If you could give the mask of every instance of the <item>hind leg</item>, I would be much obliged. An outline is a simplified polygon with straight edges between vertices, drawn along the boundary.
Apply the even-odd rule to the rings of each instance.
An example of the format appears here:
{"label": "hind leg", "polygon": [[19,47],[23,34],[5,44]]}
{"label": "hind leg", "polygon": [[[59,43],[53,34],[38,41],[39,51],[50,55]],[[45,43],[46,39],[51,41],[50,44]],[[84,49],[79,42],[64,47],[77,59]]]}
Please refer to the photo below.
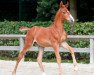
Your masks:
{"label": "hind leg", "polygon": [[28,47],[29,49],[31,45],[25,45],[22,51],[20,52],[16,61],[16,64],[14,69],[12,75],[16,75],[16,70],[18,66],[19,63],[28,49]]}
{"label": "hind leg", "polygon": [[42,61],[44,49],[43,47],[38,47],[39,53],[38,54],[37,61],[42,72],[42,75],[46,75],[44,71],[44,68],[42,64]]}
{"label": "hind leg", "polygon": [[[33,42],[33,39],[30,39],[26,37],[25,42],[24,48],[23,49],[19,54],[17,58],[15,67],[12,73],[12,75],[16,75],[16,71],[19,63],[23,57],[24,55],[31,46]],[[30,40],[27,40],[28,39]]]}

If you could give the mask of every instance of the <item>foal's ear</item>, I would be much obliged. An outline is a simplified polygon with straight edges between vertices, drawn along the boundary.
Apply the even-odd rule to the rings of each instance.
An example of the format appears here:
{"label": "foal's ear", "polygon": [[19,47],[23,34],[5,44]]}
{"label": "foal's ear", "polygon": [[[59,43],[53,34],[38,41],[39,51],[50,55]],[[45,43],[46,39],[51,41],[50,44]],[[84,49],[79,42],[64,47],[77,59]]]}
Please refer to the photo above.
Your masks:
{"label": "foal's ear", "polygon": [[68,1],[66,5],[65,3],[65,7],[68,8],[69,7],[69,3]]}
{"label": "foal's ear", "polygon": [[63,5],[63,2],[61,0],[60,5],[60,9]]}

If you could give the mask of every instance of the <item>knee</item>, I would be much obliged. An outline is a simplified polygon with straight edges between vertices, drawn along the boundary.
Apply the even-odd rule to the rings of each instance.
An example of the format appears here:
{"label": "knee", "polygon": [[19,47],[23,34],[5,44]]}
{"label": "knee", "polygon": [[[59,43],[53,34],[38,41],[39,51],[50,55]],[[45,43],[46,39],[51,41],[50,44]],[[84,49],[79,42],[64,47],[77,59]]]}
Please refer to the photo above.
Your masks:
{"label": "knee", "polygon": [[73,51],[74,51],[74,48],[70,46],[69,45],[69,49]]}
{"label": "knee", "polygon": [[61,59],[61,56],[60,55],[55,57],[58,59]]}
{"label": "knee", "polygon": [[37,58],[37,62],[39,63],[43,61],[42,60],[41,58]]}
{"label": "knee", "polygon": [[60,54],[56,54],[56,59],[61,59],[61,58]]}
{"label": "knee", "polygon": [[70,45],[69,50],[70,48],[70,53],[73,54],[74,54],[74,50]]}
{"label": "knee", "polygon": [[57,63],[61,63],[61,57],[56,57]]}

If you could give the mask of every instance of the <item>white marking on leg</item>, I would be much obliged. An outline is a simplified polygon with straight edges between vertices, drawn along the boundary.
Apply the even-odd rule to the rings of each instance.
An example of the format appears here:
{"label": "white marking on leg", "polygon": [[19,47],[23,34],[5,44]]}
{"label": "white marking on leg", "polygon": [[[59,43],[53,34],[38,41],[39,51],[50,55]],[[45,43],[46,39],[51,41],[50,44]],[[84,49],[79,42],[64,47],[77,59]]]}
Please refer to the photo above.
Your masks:
{"label": "white marking on leg", "polygon": [[77,65],[75,66],[74,67],[74,71],[78,71],[78,65]]}

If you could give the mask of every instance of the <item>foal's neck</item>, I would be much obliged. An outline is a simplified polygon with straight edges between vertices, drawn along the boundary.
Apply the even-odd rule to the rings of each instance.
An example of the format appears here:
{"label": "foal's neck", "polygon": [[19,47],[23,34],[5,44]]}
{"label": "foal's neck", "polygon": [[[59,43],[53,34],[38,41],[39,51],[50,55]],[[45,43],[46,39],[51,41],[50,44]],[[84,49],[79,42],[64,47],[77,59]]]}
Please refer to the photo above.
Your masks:
{"label": "foal's neck", "polygon": [[59,9],[58,12],[57,12],[55,17],[53,27],[54,25],[55,29],[63,31],[64,29],[63,23],[64,21],[62,15],[62,14]]}

